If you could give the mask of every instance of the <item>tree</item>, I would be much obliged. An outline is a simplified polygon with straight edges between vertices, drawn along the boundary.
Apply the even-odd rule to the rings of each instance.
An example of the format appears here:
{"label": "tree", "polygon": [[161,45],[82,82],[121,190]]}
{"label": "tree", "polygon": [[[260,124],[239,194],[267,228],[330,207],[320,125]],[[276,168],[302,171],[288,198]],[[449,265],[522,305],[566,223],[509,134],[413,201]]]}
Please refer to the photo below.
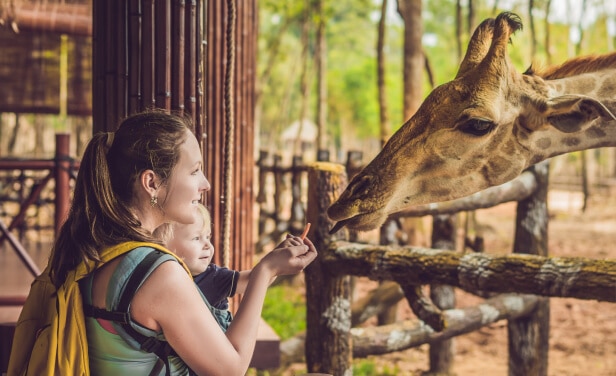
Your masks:
{"label": "tree", "polygon": [[424,65],[424,60],[422,48],[422,37],[423,33],[422,20],[422,0],[398,0],[398,11],[404,23],[404,57],[403,72],[404,82],[403,86],[404,120],[410,118],[416,111],[422,102],[423,96],[423,82],[422,77]]}
{"label": "tree", "polygon": [[386,30],[386,23],[388,0],[383,0],[381,10],[381,15],[378,26],[377,49],[377,83],[379,107],[380,120],[379,124],[381,145],[383,146],[389,137],[391,132],[387,110],[388,110],[387,101],[387,93],[385,85],[385,79],[386,75],[385,70],[385,62],[384,45]]}
{"label": "tree", "polygon": [[314,7],[314,12],[316,20],[316,43],[315,58],[317,85],[317,95],[316,122],[318,130],[317,141],[318,152],[328,150],[327,123],[327,40],[325,36],[326,16],[323,4],[325,0],[315,0]]}

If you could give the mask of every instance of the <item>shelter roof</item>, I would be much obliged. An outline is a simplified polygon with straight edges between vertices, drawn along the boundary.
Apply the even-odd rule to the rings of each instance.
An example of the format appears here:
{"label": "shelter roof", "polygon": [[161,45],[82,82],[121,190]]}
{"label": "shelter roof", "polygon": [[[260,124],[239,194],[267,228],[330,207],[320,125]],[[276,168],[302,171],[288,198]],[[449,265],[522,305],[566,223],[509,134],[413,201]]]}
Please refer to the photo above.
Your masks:
{"label": "shelter roof", "polygon": [[91,71],[92,57],[91,48],[92,12],[92,0],[48,0],[42,1],[22,0],[0,1],[0,77],[0,112],[35,113],[59,113],[65,105],[67,114],[78,115],[91,115],[91,99],[92,78]]}

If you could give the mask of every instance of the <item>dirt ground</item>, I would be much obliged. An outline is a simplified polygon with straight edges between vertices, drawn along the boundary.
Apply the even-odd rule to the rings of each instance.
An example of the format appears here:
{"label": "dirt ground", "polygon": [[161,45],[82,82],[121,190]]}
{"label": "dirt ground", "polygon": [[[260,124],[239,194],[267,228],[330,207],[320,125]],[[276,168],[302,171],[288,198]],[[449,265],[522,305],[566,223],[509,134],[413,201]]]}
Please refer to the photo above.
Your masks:
{"label": "dirt ground", "polygon": [[[550,303],[550,337],[548,367],[549,376],[616,376],[616,305],[612,303],[566,298],[551,298]],[[550,192],[549,253],[553,256],[564,256],[615,259],[616,254],[616,199],[591,198],[586,211],[581,211],[581,193]],[[507,321],[499,321],[480,330],[454,338],[455,358],[453,372],[459,376],[508,375]],[[478,211],[477,218],[485,238],[486,252],[500,254],[510,252],[513,239],[515,203],[508,203],[497,207]],[[424,346],[382,356],[369,357],[380,370],[396,370],[399,375],[420,375],[429,369],[428,346]],[[479,303],[481,299],[457,289],[456,297],[458,308]],[[414,318],[407,304],[401,301],[398,308],[398,319]],[[366,280],[364,288],[371,289],[374,282]]]}

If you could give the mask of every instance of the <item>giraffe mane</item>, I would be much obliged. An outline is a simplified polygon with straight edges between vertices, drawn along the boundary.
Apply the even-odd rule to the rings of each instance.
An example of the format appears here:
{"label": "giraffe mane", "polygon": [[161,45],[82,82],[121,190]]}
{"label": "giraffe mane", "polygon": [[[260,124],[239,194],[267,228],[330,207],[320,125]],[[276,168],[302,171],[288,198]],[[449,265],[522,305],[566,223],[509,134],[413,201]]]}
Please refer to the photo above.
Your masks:
{"label": "giraffe mane", "polygon": [[593,72],[609,68],[616,68],[616,52],[603,55],[591,55],[573,58],[559,65],[553,65],[537,71],[532,67],[526,72],[535,73],[539,76],[547,80],[559,79],[584,73]]}

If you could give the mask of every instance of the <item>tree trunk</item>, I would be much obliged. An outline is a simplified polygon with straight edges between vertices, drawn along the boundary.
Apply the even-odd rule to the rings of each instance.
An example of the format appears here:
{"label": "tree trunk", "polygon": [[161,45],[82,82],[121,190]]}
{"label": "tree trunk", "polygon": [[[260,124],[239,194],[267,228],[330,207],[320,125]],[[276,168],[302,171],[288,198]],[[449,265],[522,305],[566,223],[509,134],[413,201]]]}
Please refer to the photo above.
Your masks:
{"label": "tree trunk", "polygon": [[462,29],[463,31],[462,24],[462,9],[461,0],[457,0],[456,3],[456,42],[457,50],[458,62],[461,62],[463,58],[463,50]]}
{"label": "tree trunk", "polygon": [[381,10],[381,16],[378,27],[377,47],[377,79],[378,97],[380,121],[380,132],[381,146],[384,146],[390,135],[390,127],[388,115],[387,94],[385,85],[386,79],[384,46],[386,27],[387,8],[388,0],[383,0]]}
{"label": "tree trunk", "polygon": [[[269,80],[271,73],[276,61],[279,57],[280,48],[282,36],[286,34],[288,28],[290,23],[288,18],[285,18],[277,33],[274,33],[274,39],[268,42],[269,47],[265,51],[269,54],[264,60],[266,61],[264,71],[258,75],[255,82],[254,111],[254,132],[256,135],[260,135],[260,128],[262,109],[262,103],[263,97],[262,92],[264,84]],[[281,109],[280,113],[285,113],[285,109]],[[257,146],[257,150],[261,147]]]}
{"label": "tree trunk", "polygon": [[551,40],[549,16],[550,16],[551,0],[547,0],[545,10],[544,29],[545,27],[545,45],[546,61],[547,65],[552,65],[552,55]]}
{"label": "tree trunk", "polygon": [[531,43],[531,49],[530,54],[531,60],[535,58],[536,54],[537,46],[537,42],[536,29],[533,14],[534,2],[533,0],[529,0],[528,11],[530,29]]}
{"label": "tree trunk", "polygon": [[476,26],[476,16],[475,7],[473,3],[473,0],[468,0],[468,14],[467,19],[468,23],[467,26],[467,30],[469,37],[471,36]]}
{"label": "tree trunk", "polygon": [[325,35],[326,15],[323,8],[323,0],[317,0],[315,3],[315,14],[317,19],[316,42],[315,60],[317,79],[317,94],[316,123],[318,131],[317,136],[317,150],[328,150],[327,119],[327,42]]}
{"label": "tree trunk", "polygon": [[304,16],[302,21],[301,40],[302,49],[301,58],[300,89],[300,99],[301,97],[299,116],[299,125],[298,134],[295,141],[293,149],[293,155],[298,155],[301,151],[301,135],[304,121],[306,117],[309,98],[309,89],[310,91],[308,68],[309,33],[310,19],[310,7],[306,5]]}
{"label": "tree trunk", "polygon": [[404,48],[403,75],[404,79],[403,100],[403,118],[408,119],[418,110],[423,98],[423,84],[422,75],[425,62],[424,61],[421,41],[423,32],[422,13],[422,0],[398,0],[398,11],[404,23]]}

